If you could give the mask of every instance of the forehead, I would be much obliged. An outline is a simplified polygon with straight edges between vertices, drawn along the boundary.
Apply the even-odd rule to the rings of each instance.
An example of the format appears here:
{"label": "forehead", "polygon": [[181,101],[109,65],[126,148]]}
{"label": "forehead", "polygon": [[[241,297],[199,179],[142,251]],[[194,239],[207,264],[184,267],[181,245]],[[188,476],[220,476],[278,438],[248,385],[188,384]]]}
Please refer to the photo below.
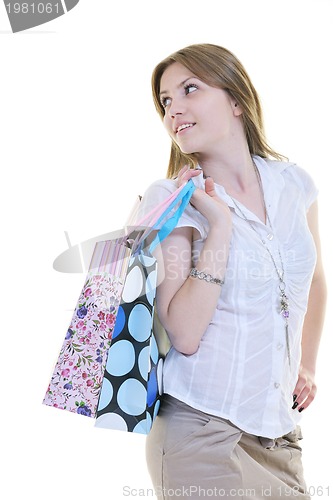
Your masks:
{"label": "forehead", "polygon": [[175,62],[168,66],[161,77],[160,84],[160,93],[164,92],[180,85],[187,79],[191,77],[195,77],[194,73],[178,62]]}

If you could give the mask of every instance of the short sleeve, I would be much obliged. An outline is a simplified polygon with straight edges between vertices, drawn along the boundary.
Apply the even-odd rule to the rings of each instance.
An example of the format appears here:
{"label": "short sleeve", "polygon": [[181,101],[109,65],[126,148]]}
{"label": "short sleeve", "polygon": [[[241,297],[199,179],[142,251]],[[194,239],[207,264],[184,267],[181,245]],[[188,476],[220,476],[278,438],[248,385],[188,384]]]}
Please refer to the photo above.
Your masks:
{"label": "short sleeve", "polygon": [[311,205],[316,201],[318,194],[318,189],[314,181],[308,172],[302,168],[297,165],[293,165],[293,169],[299,185],[303,193],[307,212]]}
{"label": "short sleeve", "polygon": [[[168,198],[177,188],[177,182],[171,179],[163,179],[156,181],[148,187],[143,196],[140,205],[138,215],[138,220],[142,218],[146,215],[158,205]],[[176,227],[191,227],[198,230],[202,239],[203,239],[207,236],[205,227],[203,223],[201,214],[192,206],[188,204]]]}

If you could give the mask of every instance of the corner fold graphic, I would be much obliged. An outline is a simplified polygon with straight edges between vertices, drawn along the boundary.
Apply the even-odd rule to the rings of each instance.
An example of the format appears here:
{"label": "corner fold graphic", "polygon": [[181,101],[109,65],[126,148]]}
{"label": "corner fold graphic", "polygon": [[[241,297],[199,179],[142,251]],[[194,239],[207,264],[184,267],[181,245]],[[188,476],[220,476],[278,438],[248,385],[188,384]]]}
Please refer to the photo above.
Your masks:
{"label": "corner fold graphic", "polygon": [[30,1],[14,0],[4,0],[6,10],[13,33],[23,31],[36,26],[42,25],[59,17],[75,7],[79,2],[79,0],[34,0]]}
{"label": "corner fold graphic", "polygon": [[66,6],[67,12],[75,7],[79,1],[80,0],[64,0]]}

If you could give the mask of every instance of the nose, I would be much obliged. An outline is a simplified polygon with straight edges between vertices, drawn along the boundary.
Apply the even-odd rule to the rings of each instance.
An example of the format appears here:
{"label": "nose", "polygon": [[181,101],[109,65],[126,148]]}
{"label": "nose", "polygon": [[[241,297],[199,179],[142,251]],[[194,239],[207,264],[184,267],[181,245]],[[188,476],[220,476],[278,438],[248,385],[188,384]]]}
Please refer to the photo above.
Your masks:
{"label": "nose", "polygon": [[167,112],[170,118],[174,118],[178,115],[180,115],[184,114],[185,111],[183,102],[179,99],[177,98],[173,98],[171,101],[171,102],[167,109]]}

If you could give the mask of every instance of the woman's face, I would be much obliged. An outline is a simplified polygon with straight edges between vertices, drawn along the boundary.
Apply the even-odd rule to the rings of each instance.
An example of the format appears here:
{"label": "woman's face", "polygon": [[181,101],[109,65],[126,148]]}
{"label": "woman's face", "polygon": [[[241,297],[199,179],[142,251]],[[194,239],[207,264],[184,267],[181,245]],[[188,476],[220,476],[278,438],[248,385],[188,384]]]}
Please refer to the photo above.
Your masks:
{"label": "woman's face", "polygon": [[237,127],[239,130],[239,116],[241,112],[240,106],[235,106],[236,102],[226,91],[208,85],[199,79],[189,70],[179,63],[174,63],[166,69],[161,78],[160,85],[160,99],[165,111],[164,124],[170,136],[177,144],[183,153],[196,153],[199,160],[201,155],[209,155],[223,151],[227,143],[235,139]]}

